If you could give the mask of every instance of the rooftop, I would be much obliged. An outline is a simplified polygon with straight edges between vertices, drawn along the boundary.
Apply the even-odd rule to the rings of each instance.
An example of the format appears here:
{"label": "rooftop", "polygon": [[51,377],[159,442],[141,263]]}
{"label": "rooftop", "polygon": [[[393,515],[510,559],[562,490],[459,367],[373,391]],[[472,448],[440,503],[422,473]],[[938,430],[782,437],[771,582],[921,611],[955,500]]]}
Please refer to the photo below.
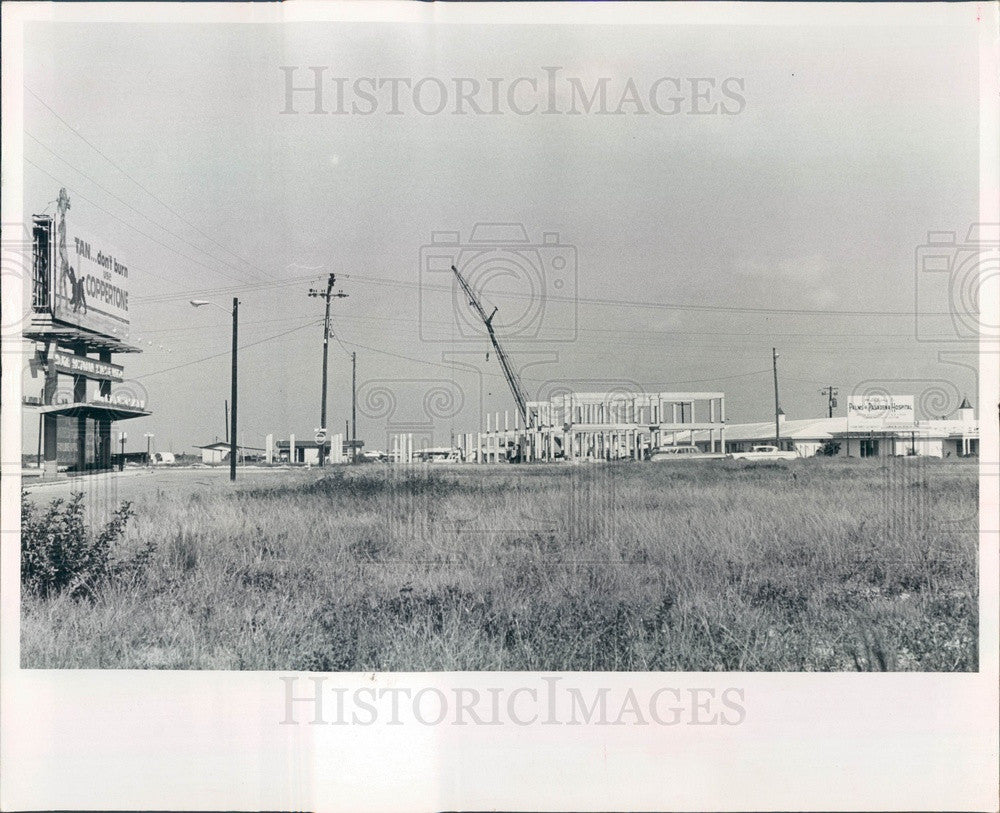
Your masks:
{"label": "rooftop", "polygon": [[39,409],[39,413],[89,418],[96,420],[105,420],[118,421],[133,418],[151,416],[151,411],[142,408],[120,403],[99,401],[97,402],[75,402],[41,406]]}
{"label": "rooftop", "polygon": [[107,350],[113,353],[142,353],[140,348],[126,343],[118,338],[97,333],[57,321],[47,314],[34,314],[29,325],[22,332],[23,338],[36,341],[55,341],[61,344],[81,347],[89,351]]}
{"label": "rooftop", "polygon": [[[195,445],[194,448],[205,449],[213,449],[229,451],[231,444],[227,440],[206,445]],[[257,451],[264,452],[265,450],[261,448],[238,444],[236,449],[247,451]]]}

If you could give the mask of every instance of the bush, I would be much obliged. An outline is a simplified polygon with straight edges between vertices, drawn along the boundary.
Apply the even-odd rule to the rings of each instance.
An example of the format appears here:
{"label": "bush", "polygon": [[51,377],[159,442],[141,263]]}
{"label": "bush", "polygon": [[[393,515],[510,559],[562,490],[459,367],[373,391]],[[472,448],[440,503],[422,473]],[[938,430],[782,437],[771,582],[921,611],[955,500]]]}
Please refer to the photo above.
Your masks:
{"label": "bush", "polygon": [[838,441],[828,440],[819,449],[816,454],[820,456],[826,456],[831,457],[836,456],[840,453],[841,445]]}
{"label": "bush", "polygon": [[113,580],[136,575],[143,570],[152,550],[151,544],[130,559],[116,560],[112,554],[112,547],[122,538],[128,521],[134,514],[130,502],[124,502],[98,534],[91,533],[84,521],[83,493],[77,493],[67,501],[60,499],[53,500],[45,511],[39,511],[29,500],[22,490],[21,505],[22,514],[21,581],[23,590],[45,597],[65,592],[74,597],[92,597],[99,586]]}

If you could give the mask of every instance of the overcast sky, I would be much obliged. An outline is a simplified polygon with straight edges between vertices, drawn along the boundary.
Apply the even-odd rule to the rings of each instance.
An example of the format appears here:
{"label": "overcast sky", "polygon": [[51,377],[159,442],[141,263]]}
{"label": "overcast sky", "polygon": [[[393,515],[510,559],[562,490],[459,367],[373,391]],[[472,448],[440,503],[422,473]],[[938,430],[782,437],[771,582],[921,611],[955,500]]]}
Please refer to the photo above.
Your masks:
{"label": "overcast sky", "polygon": [[[25,38],[25,218],[53,206],[60,185],[69,188],[72,218],[114,245],[129,262],[133,340],[146,352],[116,359],[146,392],[153,416],[127,425],[135,449],[150,430],[158,448],[183,451],[223,436],[223,400],[229,395],[229,322],[221,310],[189,307],[188,299],[240,300],[242,442],[262,447],[264,434],[310,436],[319,422],[322,301],[305,295],[333,270],[348,298],[334,300],[328,423],[337,432],[350,412],[350,350],[358,353],[359,433],[369,447],[384,448],[387,421],[412,430],[430,422],[440,443],[451,431],[476,431],[482,411],[514,408],[486,338],[469,336],[453,315],[450,278],[421,265],[434,231],[459,232],[466,241],[477,223],[520,223],[534,246],[549,232],[554,243],[511,264],[502,244],[489,244],[494,272],[520,268],[522,276],[494,276],[482,294],[512,335],[507,346],[531,397],[563,389],[724,390],[730,421],[767,420],[772,413],[771,346],[780,350],[781,402],[789,418],[825,416],[821,387],[832,383],[845,396],[873,384],[904,395],[942,386],[949,394],[939,411],[953,411],[952,395],[976,394],[974,371],[937,359],[945,345],[915,339],[916,251],[931,230],[966,232],[978,211],[978,65],[972,28],[483,26],[337,25],[84,25],[32,24]],[[312,82],[309,66],[325,66],[324,114],[314,115],[312,94],[296,93],[288,115],[283,66],[296,67],[296,84]],[[396,115],[387,84],[374,95],[377,109],[353,88],[362,77],[425,80],[417,100],[403,83]],[[455,114],[455,78],[478,81],[480,113]],[[588,94],[606,77],[609,113],[585,112],[572,80]],[[680,105],[673,116],[650,110],[650,90],[661,76],[682,80],[658,87],[660,109]],[[707,79],[708,100],[694,100],[690,78]],[[339,78],[349,112],[332,115]],[[631,80],[639,97],[614,114]],[[35,420],[26,418],[26,452],[34,448]],[[448,92],[446,111],[434,115],[440,86]],[[719,104],[718,112],[692,116],[690,108]],[[557,255],[568,263],[557,276],[547,264]],[[42,386],[24,375],[27,395]],[[551,99],[545,82],[558,66]],[[489,113],[496,87],[500,111]]]}

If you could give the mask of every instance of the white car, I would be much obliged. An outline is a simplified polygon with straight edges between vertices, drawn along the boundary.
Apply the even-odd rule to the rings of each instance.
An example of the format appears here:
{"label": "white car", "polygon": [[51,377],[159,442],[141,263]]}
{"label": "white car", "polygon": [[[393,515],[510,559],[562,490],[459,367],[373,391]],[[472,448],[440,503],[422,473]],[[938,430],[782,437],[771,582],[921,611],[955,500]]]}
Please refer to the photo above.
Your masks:
{"label": "white car", "polygon": [[782,451],[778,447],[771,445],[758,445],[752,447],[750,451],[740,452],[735,452],[731,454],[732,459],[737,460],[749,460],[753,461],[770,460],[794,460],[800,457],[795,451]]}
{"label": "white car", "polygon": [[678,460],[697,460],[720,459],[726,455],[706,453],[694,445],[661,446],[650,451],[649,460],[655,462],[668,462]]}
{"label": "white car", "polygon": [[459,463],[461,460],[458,449],[447,447],[440,447],[436,448],[427,448],[414,451],[414,459],[421,462],[432,463]]}

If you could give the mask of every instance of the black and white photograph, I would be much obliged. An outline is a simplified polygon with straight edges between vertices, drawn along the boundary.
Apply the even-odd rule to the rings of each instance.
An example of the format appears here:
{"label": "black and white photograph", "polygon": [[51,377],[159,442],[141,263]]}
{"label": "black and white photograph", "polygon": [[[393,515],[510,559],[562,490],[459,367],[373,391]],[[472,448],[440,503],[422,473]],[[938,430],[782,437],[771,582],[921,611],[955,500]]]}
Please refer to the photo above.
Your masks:
{"label": "black and white photograph", "polygon": [[[22,754],[4,809],[170,807],[178,809],[819,809],[996,809],[998,285],[997,4],[297,3],[4,4],[3,299],[3,668],[6,676],[4,754]],[[136,773],[102,798],[84,780],[56,721],[35,728],[25,707],[62,687],[84,687],[76,730],[99,740],[98,711],[128,676],[154,689],[158,712],[133,699],[128,714],[202,714],[285,743],[270,785],[249,766],[278,745],[238,745],[251,788],[215,785],[206,762],[188,787],[145,798]],[[732,755],[786,738],[795,718],[800,745],[834,724],[819,750],[867,739],[863,751],[798,769],[805,789],[753,790],[749,761],[711,791],[626,781],[631,751],[642,776],[682,740]],[[554,788],[532,767],[520,802],[502,782],[520,784],[513,763],[477,786],[472,754],[503,762],[523,734],[537,749],[549,734],[615,752],[603,778],[585,767],[601,756],[569,749],[572,773],[601,789]],[[402,752],[380,765],[375,795],[363,793],[361,757],[381,733]],[[779,701],[781,681],[826,698],[808,724],[803,699]],[[351,779],[315,778],[343,750],[353,751]],[[415,748],[414,796],[389,766]],[[853,708],[843,721],[818,686],[834,686]],[[911,773],[877,779],[895,747]],[[879,712],[910,734],[878,732]],[[198,736],[168,722],[171,743]],[[38,787],[62,768],[68,784]]]}

